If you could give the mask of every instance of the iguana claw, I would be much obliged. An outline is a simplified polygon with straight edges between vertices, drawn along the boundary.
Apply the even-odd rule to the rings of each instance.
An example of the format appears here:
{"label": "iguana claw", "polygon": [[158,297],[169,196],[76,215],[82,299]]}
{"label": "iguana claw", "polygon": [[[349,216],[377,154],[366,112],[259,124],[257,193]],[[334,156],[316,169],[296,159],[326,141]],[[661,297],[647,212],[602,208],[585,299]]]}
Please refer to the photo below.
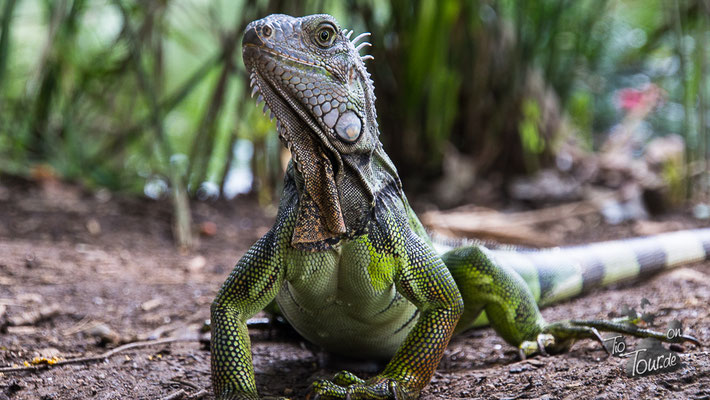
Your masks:
{"label": "iguana claw", "polygon": [[538,345],[538,349],[540,353],[544,356],[548,356],[549,355],[545,349],[546,344],[547,346],[547,341],[552,340],[553,344],[554,342],[554,338],[549,338],[544,336],[550,336],[541,334],[537,336],[536,341]]}
{"label": "iguana claw", "polygon": [[560,321],[546,325],[542,333],[538,334],[534,340],[523,341],[518,347],[521,360],[531,355],[538,354],[558,353],[568,350],[575,341],[581,339],[592,339],[600,343],[605,352],[610,355],[609,349],[604,344],[604,340],[598,331],[622,333],[641,338],[651,337],[666,342],[678,342],[687,341],[700,346],[700,341],[689,335],[679,335],[671,339],[661,332],[640,328],[628,319],[611,321],[599,320],[580,320]]}
{"label": "iguana claw", "polygon": [[664,342],[678,343],[687,341],[699,346],[703,346],[698,339],[689,335],[678,335],[671,338],[666,334],[648,329],[641,328],[625,319],[619,320],[571,320],[570,323],[574,326],[591,328],[596,332],[601,342],[602,340],[596,329],[603,331],[620,333],[642,338],[652,337]]}

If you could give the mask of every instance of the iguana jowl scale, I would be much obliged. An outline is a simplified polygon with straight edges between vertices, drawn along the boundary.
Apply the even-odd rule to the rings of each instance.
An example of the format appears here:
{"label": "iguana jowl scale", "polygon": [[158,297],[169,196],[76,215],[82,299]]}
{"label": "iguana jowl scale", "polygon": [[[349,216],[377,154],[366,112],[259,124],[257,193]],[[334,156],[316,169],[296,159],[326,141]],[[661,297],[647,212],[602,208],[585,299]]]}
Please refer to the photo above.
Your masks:
{"label": "iguana jowl scale", "polygon": [[243,38],[243,56],[254,90],[276,117],[279,136],[292,153],[275,226],[240,259],[212,305],[212,375],[217,399],[257,398],[246,320],[275,300],[284,316],[302,336],[330,351],[347,355],[390,360],[384,371],[366,382],[347,372],[338,373],[333,380],[313,383],[313,397],[333,399],[415,399],[428,383],[452,334],[471,327],[477,317],[484,311],[495,331],[524,355],[565,351],[576,338],[599,339],[597,329],[663,339],[665,335],[610,321],[566,321],[546,323],[537,306],[577,295],[588,289],[688,262],[707,259],[710,252],[710,230],[687,231],[650,238],[535,252],[492,250],[472,244],[439,255],[408,203],[396,171],[379,141],[373,85],[358,50],[368,44],[355,45],[362,35],[350,41],[351,32],[341,29],[330,15],[316,15],[299,18],[282,15],[273,15],[249,24]]}

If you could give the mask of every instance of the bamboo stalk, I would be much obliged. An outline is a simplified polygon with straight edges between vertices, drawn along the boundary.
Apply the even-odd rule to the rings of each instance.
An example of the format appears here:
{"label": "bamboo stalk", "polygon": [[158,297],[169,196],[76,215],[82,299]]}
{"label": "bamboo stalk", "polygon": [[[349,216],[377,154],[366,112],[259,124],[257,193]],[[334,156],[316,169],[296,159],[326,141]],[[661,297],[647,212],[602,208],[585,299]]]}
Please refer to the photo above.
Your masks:
{"label": "bamboo stalk", "polygon": [[189,163],[187,171],[188,180],[191,176],[194,190],[196,190],[199,183],[205,180],[208,167],[208,163],[214,148],[215,135],[218,116],[223,104],[229,78],[235,68],[234,61],[234,55],[237,45],[236,35],[232,32],[228,32],[224,39],[223,46],[222,60],[224,65],[214,88],[210,102],[205,112],[196,136],[193,142],[192,151],[189,157]]}
{"label": "bamboo stalk", "polygon": [[6,0],[0,22],[0,88],[3,87],[3,81],[7,65],[10,48],[10,32],[13,13],[18,1],[16,0]]}
{"label": "bamboo stalk", "polygon": [[[682,18],[679,1],[675,0],[670,13],[674,23],[674,28],[676,39],[676,49],[680,63],[680,73],[682,85],[684,116],[682,127],[682,133],[685,143],[686,167],[685,176],[689,178],[690,174],[689,166],[694,161],[692,144],[690,142],[690,112],[691,102],[688,97],[689,89],[688,69],[687,62],[683,49],[683,38],[684,34]],[[688,201],[692,195],[693,187],[691,179],[686,179],[685,185],[686,190],[685,196]]]}
{"label": "bamboo stalk", "polygon": [[[703,45],[698,45],[696,49],[699,67],[699,107],[698,111],[699,123],[699,159],[703,159],[704,171],[701,177],[701,188],[705,202],[710,201],[710,130],[707,125],[706,115],[709,111],[707,101],[708,82],[706,80],[707,65],[708,55],[707,46]],[[696,42],[703,43],[708,32],[710,16],[710,0],[702,0],[702,5],[705,12],[701,13]]]}
{"label": "bamboo stalk", "polygon": [[[164,133],[163,117],[159,104],[157,94],[141,62],[140,49],[138,45],[138,40],[131,26],[130,19],[127,11],[120,0],[113,0],[114,4],[119,8],[123,17],[124,25],[130,45],[131,57],[137,79],[143,95],[149,103],[151,121],[155,137],[164,162],[169,163],[173,153],[171,146]],[[168,165],[168,178],[170,182],[173,206],[173,231],[177,245],[180,249],[187,250],[193,247],[194,243],[192,232],[192,220],[187,189],[184,182],[185,177],[180,168]]]}
{"label": "bamboo stalk", "polygon": [[227,160],[221,175],[219,186],[221,195],[223,195],[225,191],[225,187],[227,182],[227,178],[232,166],[235,162],[235,153],[234,148],[236,141],[238,137],[238,132],[236,131],[230,135],[230,140],[228,146]]}

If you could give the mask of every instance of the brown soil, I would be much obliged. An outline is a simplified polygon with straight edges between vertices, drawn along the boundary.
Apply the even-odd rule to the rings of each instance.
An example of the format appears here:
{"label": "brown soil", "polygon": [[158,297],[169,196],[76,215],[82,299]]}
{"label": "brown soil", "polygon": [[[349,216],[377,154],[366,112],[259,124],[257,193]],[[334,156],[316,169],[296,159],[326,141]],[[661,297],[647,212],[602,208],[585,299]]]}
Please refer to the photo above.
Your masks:
{"label": "brown soil", "polygon": [[[0,189],[0,366],[21,365],[38,357],[65,359],[101,353],[124,343],[170,337],[184,341],[131,349],[102,361],[55,366],[48,369],[0,374],[0,399],[162,399],[214,398],[199,391],[210,388],[207,335],[199,333],[209,316],[209,304],[236,260],[268,229],[274,218],[248,198],[227,202],[194,204],[196,225],[208,222],[216,224],[216,234],[202,237],[198,249],[186,255],[175,250],[171,237],[168,203],[117,197],[105,193],[89,194],[77,187],[49,181],[41,184],[5,179]],[[635,379],[625,377],[623,358],[607,358],[598,344],[587,341],[576,344],[568,354],[517,361],[516,353],[489,329],[470,331],[452,341],[433,380],[422,395],[423,399],[494,398],[604,399],[647,398],[710,399],[710,357],[706,347],[684,346],[681,370]],[[655,326],[662,327],[674,318],[682,321],[686,332],[710,344],[709,308],[710,298],[710,262],[660,274],[634,286],[628,285],[602,291],[544,310],[546,319],[607,317],[611,313],[619,314],[624,305],[638,308],[641,297],[651,300],[651,310],[660,314]],[[321,367],[325,357],[290,330],[275,324],[256,324],[251,330],[257,382],[262,395],[304,398],[311,381],[332,376],[339,367]],[[597,220],[561,221],[546,228],[573,243],[632,236],[639,228],[633,224],[611,227],[598,224]],[[684,228],[702,225],[678,214],[652,226]],[[372,366],[355,365],[356,373],[371,374]],[[631,348],[638,341],[628,339]]]}

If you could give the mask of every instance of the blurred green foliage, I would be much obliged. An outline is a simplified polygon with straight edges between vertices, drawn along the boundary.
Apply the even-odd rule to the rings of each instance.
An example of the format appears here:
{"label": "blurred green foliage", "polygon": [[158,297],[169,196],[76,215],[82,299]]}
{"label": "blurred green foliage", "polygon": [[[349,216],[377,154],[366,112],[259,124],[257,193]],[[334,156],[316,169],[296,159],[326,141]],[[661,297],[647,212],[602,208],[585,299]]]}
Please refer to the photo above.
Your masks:
{"label": "blurred green foliage", "polygon": [[680,132],[686,140],[690,162],[710,159],[708,100],[710,0],[389,0],[309,0],[298,2],[279,0],[238,1],[232,0],[3,0],[0,11],[0,172],[28,176],[36,165],[49,165],[61,177],[91,186],[134,193],[171,194],[177,210],[190,197],[218,196],[235,164],[235,144],[239,139],[253,143],[252,169],[260,196],[266,203],[280,180],[281,165],[275,127],[249,100],[246,75],[241,60],[241,35],[248,21],[276,12],[298,15],[320,12],[332,13],[344,27],[372,32],[369,67],[375,82],[382,139],[406,182],[424,187],[439,175],[447,143],[475,158],[478,175],[507,177],[532,172],[552,162],[561,136],[572,134],[592,149],[623,115],[616,95],[620,89],[656,84],[666,92],[664,103],[643,126],[649,136]]}

